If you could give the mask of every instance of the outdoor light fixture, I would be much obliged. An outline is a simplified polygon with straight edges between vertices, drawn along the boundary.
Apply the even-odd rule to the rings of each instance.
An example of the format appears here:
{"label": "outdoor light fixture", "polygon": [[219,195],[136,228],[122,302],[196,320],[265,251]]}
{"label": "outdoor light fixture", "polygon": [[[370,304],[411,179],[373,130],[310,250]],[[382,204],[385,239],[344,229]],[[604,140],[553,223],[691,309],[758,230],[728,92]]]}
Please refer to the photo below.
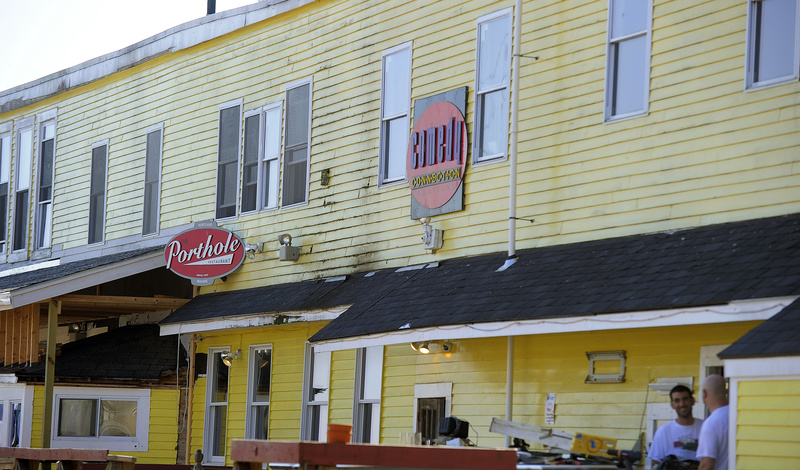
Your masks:
{"label": "outdoor light fixture", "polygon": [[453,347],[452,343],[448,342],[436,341],[425,341],[421,342],[411,342],[410,345],[413,350],[418,352],[422,354],[430,354],[435,352],[448,353],[453,352]]}
{"label": "outdoor light fixture", "polygon": [[260,252],[263,250],[263,244],[264,243],[260,242],[256,244],[246,244],[245,247],[245,252],[246,256],[250,259],[254,259],[255,255],[255,253]]}
{"label": "outdoor light fixture", "polygon": [[422,238],[424,249],[434,252],[442,247],[443,241],[443,231],[439,229],[435,229],[428,223],[430,219],[425,217],[418,219],[423,226],[424,232]]}
{"label": "outdoor light fixture", "polygon": [[241,349],[237,349],[234,353],[228,352],[222,353],[221,357],[223,362],[226,366],[231,367],[232,361],[234,359],[239,359],[241,356]]}
{"label": "outdoor light fixture", "polygon": [[421,343],[418,349],[420,353],[425,354],[429,354],[430,352],[429,344],[428,342],[424,342],[422,343]]}
{"label": "outdoor light fixture", "polygon": [[294,247],[291,245],[292,237],[289,233],[283,233],[278,238],[279,243],[281,244],[279,254],[279,259],[282,261],[297,261],[299,258],[299,247]]}

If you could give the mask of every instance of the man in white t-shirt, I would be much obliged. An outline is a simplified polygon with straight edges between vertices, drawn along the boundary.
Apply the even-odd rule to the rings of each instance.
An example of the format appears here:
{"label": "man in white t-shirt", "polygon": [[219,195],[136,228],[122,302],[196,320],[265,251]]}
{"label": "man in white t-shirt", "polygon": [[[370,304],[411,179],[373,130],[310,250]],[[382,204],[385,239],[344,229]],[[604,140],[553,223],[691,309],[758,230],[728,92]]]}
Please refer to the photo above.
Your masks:
{"label": "man in white t-shirt", "polygon": [[652,460],[654,468],[669,455],[673,455],[681,460],[697,460],[696,453],[701,426],[703,421],[692,416],[692,408],[695,403],[691,389],[683,385],[677,385],[670,392],[670,405],[676,412],[677,418],[662,426],[658,429],[651,444],[648,457]]}
{"label": "man in white t-shirt", "polygon": [[701,429],[700,439],[697,452],[697,457],[700,461],[699,470],[728,470],[728,450],[729,412],[725,379],[719,375],[709,375],[703,385],[703,399],[711,414],[705,421]]}

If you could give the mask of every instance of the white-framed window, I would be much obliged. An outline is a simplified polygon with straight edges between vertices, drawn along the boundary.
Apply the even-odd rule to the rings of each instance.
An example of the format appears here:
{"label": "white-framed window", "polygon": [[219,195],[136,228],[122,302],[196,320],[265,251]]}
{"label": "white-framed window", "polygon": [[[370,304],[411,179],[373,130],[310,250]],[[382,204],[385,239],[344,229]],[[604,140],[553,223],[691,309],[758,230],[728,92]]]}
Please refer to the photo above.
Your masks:
{"label": "white-framed window", "polygon": [[13,251],[23,251],[28,248],[29,209],[30,205],[30,190],[32,174],[33,144],[33,119],[29,118],[21,123],[16,133],[16,142],[17,146],[14,183],[14,194],[12,246]]}
{"label": "white-framed window", "polygon": [[800,0],[749,0],[746,57],[746,89],[757,88],[798,80],[800,72]]}
{"label": "white-framed window", "polygon": [[14,383],[0,383],[0,447],[30,447],[33,409],[33,403],[34,387],[29,385]]}
{"label": "white-framed window", "polygon": [[301,420],[301,440],[319,441],[323,442],[327,440],[327,433],[329,398],[331,362],[331,352],[317,352],[312,345],[307,344],[306,349],[304,373],[303,398],[303,406]]}
{"label": "white-framed window", "polygon": [[479,18],[477,26],[476,67],[476,94],[475,103],[473,163],[478,163],[506,158],[508,145],[511,57],[512,9],[507,9]]}
{"label": "white-framed window", "polygon": [[216,219],[222,219],[237,216],[237,202],[239,182],[239,176],[242,111],[242,98],[234,101],[222,104],[219,109],[218,148],[217,177],[216,204]]}
{"label": "white-framed window", "polygon": [[142,235],[157,234],[159,230],[160,198],[163,143],[163,124],[159,124],[146,129],[144,191],[142,229]]}
{"label": "white-framed window", "polygon": [[104,241],[105,215],[106,211],[107,175],[107,169],[109,140],[104,141],[93,144],[91,154],[90,192],[88,234],[88,244],[100,243]]}
{"label": "white-framed window", "polygon": [[150,389],[116,389],[73,387],[56,387],[54,391],[54,399],[51,446],[55,448],[74,448],[107,449],[114,451],[148,451],[148,442],[150,403]]}
{"label": "white-framed window", "polygon": [[278,204],[279,186],[279,165],[281,146],[282,124],[282,102],[277,102],[245,113],[242,176],[241,212],[245,213],[276,208]]}
{"label": "white-framed window", "polygon": [[605,111],[605,121],[646,114],[649,108],[649,87],[652,15],[652,0],[609,0],[607,53]]}
{"label": "white-framed window", "polygon": [[38,249],[50,247],[52,239],[52,230],[54,167],[56,121],[55,110],[40,114],[39,119],[38,150],[39,148],[37,175],[37,190],[35,226],[34,249]]}
{"label": "white-framed window", "polygon": [[383,361],[383,345],[356,349],[354,396],[353,442],[378,444],[380,435],[380,419]]}
{"label": "white-framed window", "polygon": [[245,439],[269,439],[269,412],[271,385],[272,345],[267,345],[251,346],[249,352],[247,404],[246,426]]}
{"label": "white-framed window", "polygon": [[452,403],[452,383],[446,382],[441,383],[415,384],[414,397],[414,431],[421,433],[422,441],[422,445],[429,445],[433,444],[433,440],[438,436],[438,427],[440,418],[450,416]]}
{"label": "white-framed window", "polygon": [[381,110],[379,177],[379,185],[405,180],[406,176],[406,158],[410,127],[410,101],[412,66],[412,43],[408,42],[384,51],[382,55]]}
{"label": "white-framed window", "polygon": [[308,198],[312,105],[312,79],[308,78],[286,85],[286,112],[284,138],[283,175],[281,205],[283,207],[306,203]]}
{"label": "white-framed window", "polygon": [[229,381],[229,368],[223,361],[222,355],[230,351],[230,348],[209,348],[208,355],[207,370],[206,406],[204,433],[204,445],[205,463],[212,464],[224,464],[227,441],[227,421]]}
{"label": "white-framed window", "polygon": [[9,218],[10,180],[12,155],[11,150],[11,135],[12,127],[11,123],[0,124],[0,253],[5,253],[9,226],[8,222]]}

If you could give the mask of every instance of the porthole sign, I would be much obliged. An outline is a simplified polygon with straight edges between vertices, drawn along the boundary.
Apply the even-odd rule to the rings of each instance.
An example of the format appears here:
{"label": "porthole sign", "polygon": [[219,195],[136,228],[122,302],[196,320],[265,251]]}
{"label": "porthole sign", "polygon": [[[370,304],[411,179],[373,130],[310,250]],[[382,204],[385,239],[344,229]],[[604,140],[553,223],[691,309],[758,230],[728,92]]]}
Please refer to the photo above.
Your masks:
{"label": "porthole sign", "polygon": [[434,97],[415,101],[415,109],[425,108],[416,119],[409,141],[407,155],[407,175],[412,197],[412,219],[456,211],[463,209],[463,182],[466,170],[468,151],[467,129],[463,111],[447,98],[454,92],[448,92]]}
{"label": "porthole sign", "polygon": [[193,285],[205,286],[213,284],[214,280],[232,273],[242,264],[245,256],[245,249],[243,241],[234,233],[218,227],[215,222],[201,222],[196,224],[194,228],[183,232],[175,236],[167,243],[164,254],[167,268],[178,275],[191,280]]}

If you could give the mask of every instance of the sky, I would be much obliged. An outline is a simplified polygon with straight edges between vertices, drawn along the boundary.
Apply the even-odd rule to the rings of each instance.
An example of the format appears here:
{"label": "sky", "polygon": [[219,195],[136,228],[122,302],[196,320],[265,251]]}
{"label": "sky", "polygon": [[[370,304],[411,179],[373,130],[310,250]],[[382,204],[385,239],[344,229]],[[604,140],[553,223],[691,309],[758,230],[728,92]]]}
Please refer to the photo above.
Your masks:
{"label": "sky", "polygon": [[[207,0],[0,0],[0,91],[9,89],[128,46],[178,25],[206,15]],[[258,0],[216,0],[216,12],[254,3]]]}

